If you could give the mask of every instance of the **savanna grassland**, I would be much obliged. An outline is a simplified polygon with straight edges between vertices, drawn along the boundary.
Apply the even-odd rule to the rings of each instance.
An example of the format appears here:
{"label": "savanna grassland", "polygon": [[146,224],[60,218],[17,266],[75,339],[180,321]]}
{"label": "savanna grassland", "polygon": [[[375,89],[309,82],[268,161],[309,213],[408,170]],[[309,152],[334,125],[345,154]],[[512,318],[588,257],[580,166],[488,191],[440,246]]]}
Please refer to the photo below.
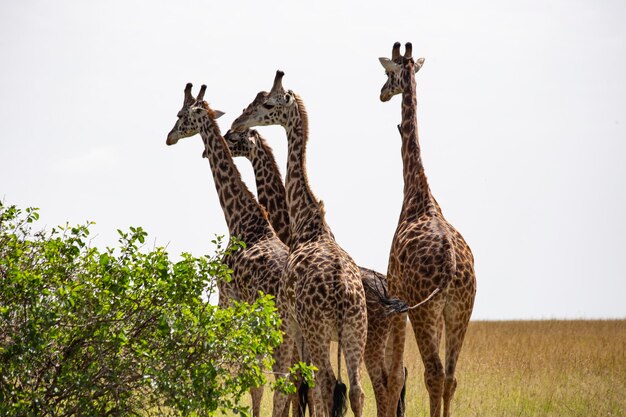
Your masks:
{"label": "savanna grassland", "polygon": [[[457,370],[458,386],[453,404],[453,416],[519,417],[528,416],[626,416],[626,320],[570,321],[535,321],[471,322]],[[428,397],[423,381],[423,367],[414,339],[410,332],[405,350],[405,363],[409,372],[407,391],[407,417],[428,416]],[[376,407],[370,383],[365,373],[364,383],[367,397],[364,417],[376,417]],[[271,415],[271,394],[267,390],[263,404],[263,415]]]}

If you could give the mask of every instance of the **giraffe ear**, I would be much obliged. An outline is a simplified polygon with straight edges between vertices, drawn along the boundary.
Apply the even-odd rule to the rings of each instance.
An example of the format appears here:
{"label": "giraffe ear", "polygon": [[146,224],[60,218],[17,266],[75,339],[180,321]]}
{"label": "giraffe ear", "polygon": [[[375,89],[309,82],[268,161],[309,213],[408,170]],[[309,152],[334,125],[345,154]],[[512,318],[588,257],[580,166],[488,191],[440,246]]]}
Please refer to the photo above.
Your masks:
{"label": "giraffe ear", "polygon": [[217,119],[225,114],[226,113],[219,110],[215,110],[214,108],[213,112],[214,110],[214,119]]}
{"label": "giraffe ear", "polygon": [[421,57],[415,62],[414,67],[414,72],[416,73],[420,70],[423,65],[425,61],[425,58]]}
{"label": "giraffe ear", "polygon": [[286,93],[284,98],[287,105],[291,105],[295,103],[295,98],[293,97],[293,93],[290,89],[290,91]]}
{"label": "giraffe ear", "polygon": [[247,136],[248,140],[256,140],[257,137],[258,139],[259,133],[254,129],[247,129]]}
{"label": "giraffe ear", "polygon": [[397,72],[400,68],[400,66],[391,60],[387,58],[383,57],[380,57],[379,60],[381,64],[385,69],[386,71],[391,72]]}

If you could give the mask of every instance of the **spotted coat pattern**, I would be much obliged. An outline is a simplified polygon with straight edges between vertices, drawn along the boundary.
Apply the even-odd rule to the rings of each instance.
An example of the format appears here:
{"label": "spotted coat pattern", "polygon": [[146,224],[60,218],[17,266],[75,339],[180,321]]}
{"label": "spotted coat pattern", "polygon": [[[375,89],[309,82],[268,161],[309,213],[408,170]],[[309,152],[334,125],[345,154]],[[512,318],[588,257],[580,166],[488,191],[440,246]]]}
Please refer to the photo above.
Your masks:
{"label": "spotted coat pattern", "polygon": [[314,389],[314,405],[311,409],[313,416],[330,416],[336,379],[331,366],[329,350],[331,338],[338,336],[340,348],[345,355],[350,385],[350,404],[355,416],[361,417],[364,399],[360,372],[367,335],[367,317],[365,295],[358,268],[352,259],[336,242],[324,219],[323,205],[314,196],[309,185],[306,172],[306,143],[308,139],[308,119],[304,105],[299,97],[291,91],[285,91],[282,86],[283,73],[278,71],[271,92],[260,92],[255,99],[233,123],[232,130],[241,131],[254,126],[280,125],[285,128],[288,139],[288,154],[286,184],[286,198],[289,212],[290,236],[290,251],[284,274],[284,285],[281,291],[280,300],[285,302],[291,318],[291,323],[302,335],[301,357],[307,358],[319,368]]}
{"label": "spotted coat pattern", "polygon": [[[287,247],[276,235],[268,220],[266,212],[257,202],[242,180],[216,122],[216,111],[212,110],[202,98],[204,94],[205,85],[195,101],[191,95],[191,83],[185,88],[185,100],[177,121],[167,139],[167,145],[175,144],[179,139],[199,133],[204,141],[205,155],[209,161],[219,199],[230,234],[243,242],[247,245],[224,260],[233,271],[232,279],[229,283],[220,285],[220,305],[226,305],[228,298],[251,303],[258,297],[260,291],[278,297],[280,291],[282,272],[287,261],[288,251]],[[283,338],[283,344],[274,353],[275,364],[273,370],[280,373],[285,373],[293,362],[295,351],[294,338],[287,332]],[[251,391],[254,405],[252,414],[256,417],[260,416],[260,397],[262,393],[262,386]],[[281,312],[280,303],[277,299],[277,307]],[[287,331],[285,326],[282,331]]]}
{"label": "spotted coat pattern", "polygon": [[[420,58],[416,63],[411,56],[412,45],[407,42],[404,57],[399,54],[400,43],[395,43],[391,60],[381,57],[381,62],[386,69],[387,80],[381,91],[381,101],[387,101],[396,94],[402,94],[402,122],[401,126],[404,193],[402,208],[397,228],[391,246],[387,277],[390,293],[404,299],[411,305],[418,303],[438,288],[442,291],[424,305],[409,311],[409,317],[425,368],[424,378],[429,395],[431,417],[441,415],[442,398],[444,416],[450,416],[450,404],[457,384],[455,376],[456,365],[473,307],[476,289],[473,256],[470,249],[458,231],[446,221],[430,190],[422,163],[417,131],[415,74],[425,61]],[[404,349],[406,325],[402,319],[394,319],[391,337],[393,349],[389,383],[389,397],[391,401],[399,396],[403,374],[402,356]],[[439,357],[439,345],[445,329],[445,368]]]}
{"label": "spotted coat pattern", "polygon": [[[224,136],[230,150],[234,157],[244,157],[251,161],[254,171],[259,202],[268,209],[270,221],[281,240],[288,244],[289,234],[289,219],[288,215],[285,188],[272,149],[255,129],[247,129],[241,132],[228,131]],[[359,267],[361,277],[365,291],[368,321],[367,338],[364,354],[365,365],[371,380],[376,401],[378,417],[387,417],[387,367],[385,363],[385,351],[390,330],[391,318],[387,309],[380,302],[380,295],[387,293],[387,283],[385,275],[363,267]]]}
{"label": "spotted coat pattern", "polygon": [[250,161],[254,170],[258,201],[267,210],[270,222],[280,240],[289,246],[290,229],[289,224],[289,214],[285,193],[285,187],[271,147],[261,135],[254,129],[247,129],[242,132],[228,131],[224,137],[233,157],[244,157]]}

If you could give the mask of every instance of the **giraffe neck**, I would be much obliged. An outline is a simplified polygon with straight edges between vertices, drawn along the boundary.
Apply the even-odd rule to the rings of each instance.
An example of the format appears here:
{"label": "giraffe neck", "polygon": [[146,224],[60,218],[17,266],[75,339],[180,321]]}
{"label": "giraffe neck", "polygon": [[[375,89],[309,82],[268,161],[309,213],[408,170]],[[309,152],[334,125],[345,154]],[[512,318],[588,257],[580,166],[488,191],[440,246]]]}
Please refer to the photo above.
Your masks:
{"label": "giraffe neck", "polygon": [[308,117],[300,97],[296,95],[296,103],[289,117],[289,122],[285,128],[288,136],[288,155],[286,179],[286,192],[289,215],[291,239],[292,246],[298,243],[307,241],[321,235],[330,233],[325,223],[322,207],[312,192],[308,182],[306,168],[306,146],[308,138]]}
{"label": "giraffe neck", "polygon": [[229,233],[248,244],[252,244],[260,238],[272,232],[266,214],[256,201],[251,193],[241,179],[240,174],[233,161],[227,145],[214,121],[207,114],[198,121],[198,130],[204,142],[220,204],[223,210]]}
{"label": "giraffe neck", "polygon": [[402,93],[402,122],[401,127],[404,188],[404,198],[402,212],[404,216],[408,215],[417,216],[432,210],[438,211],[438,205],[432,196],[422,162],[418,134],[416,111],[417,106],[416,97],[416,88],[415,75],[411,64],[403,70],[405,81],[405,88]]}
{"label": "giraffe neck", "polygon": [[265,207],[268,211],[269,220],[280,240],[286,244],[289,244],[289,217],[285,187],[272,150],[263,138],[259,138],[259,145],[255,154],[251,159],[255,175],[259,203]]}

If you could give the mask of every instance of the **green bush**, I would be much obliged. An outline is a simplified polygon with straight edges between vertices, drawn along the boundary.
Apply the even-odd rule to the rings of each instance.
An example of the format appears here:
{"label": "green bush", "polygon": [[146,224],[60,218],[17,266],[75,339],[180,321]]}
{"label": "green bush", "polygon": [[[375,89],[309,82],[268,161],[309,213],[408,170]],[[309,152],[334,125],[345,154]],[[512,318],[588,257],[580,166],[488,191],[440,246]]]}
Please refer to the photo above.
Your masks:
{"label": "green bush", "polygon": [[241,396],[251,387],[264,382],[262,368],[270,365],[272,349],[281,342],[280,322],[271,298],[263,295],[252,305],[234,302],[224,310],[209,303],[209,297],[216,292],[218,280],[230,280],[230,271],[221,261],[224,255],[238,249],[239,243],[222,250],[222,239],[215,239],[216,251],[213,256],[195,257],[185,252],[178,263],[171,261],[165,249],[141,250],[147,234],[140,228],[132,228],[127,232],[119,231],[119,248],[100,250],[89,245],[89,225],[57,227],[49,231],[32,231],[38,217],[37,209],[20,209],[0,202],[0,416],[20,416],[191,415],[203,416],[229,410],[245,414],[248,410],[239,407]]}

